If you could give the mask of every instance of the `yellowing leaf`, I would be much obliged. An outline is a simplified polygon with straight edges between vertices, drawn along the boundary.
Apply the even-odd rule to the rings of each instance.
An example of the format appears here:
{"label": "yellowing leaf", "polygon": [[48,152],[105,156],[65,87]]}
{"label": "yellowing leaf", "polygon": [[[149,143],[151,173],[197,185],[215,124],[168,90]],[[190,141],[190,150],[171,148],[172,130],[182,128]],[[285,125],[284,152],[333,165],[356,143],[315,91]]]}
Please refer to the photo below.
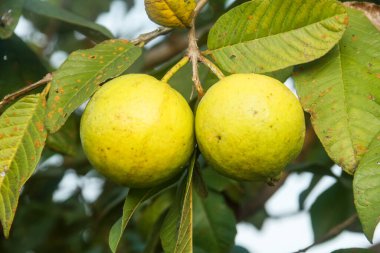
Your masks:
{"label": "yellowing leaf", "polygon": [[32,174],[36,167],[40,158],[46,139],[46,130],[43,124],[44,120],[46,103],[44,95],[30,95],[23,98],[7,109],[0,117],[0,219],[5,236],[8,237],[10,228],[14,217],[22,187]]}
{"label": "yellowing leaf", "polygon": [[168,27],[182,28],[189,27],[191,22],[192,16],[193,11],[196,5],[195,0],[145,0],[146,11],[150,19],[158,24]]}

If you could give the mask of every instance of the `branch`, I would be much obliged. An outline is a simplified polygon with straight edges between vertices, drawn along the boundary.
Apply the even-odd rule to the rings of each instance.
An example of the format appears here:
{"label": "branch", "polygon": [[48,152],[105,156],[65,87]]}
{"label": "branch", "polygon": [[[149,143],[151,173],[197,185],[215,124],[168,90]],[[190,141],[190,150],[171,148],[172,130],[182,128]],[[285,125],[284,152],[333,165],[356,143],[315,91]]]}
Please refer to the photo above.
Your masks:
{"label": "branch", "polygon": [[23,88],[15,92],[4,97],[2,101],[0,101],[0,110],[7,104],[22,96],[31,91],[47,83],[52,81],[52,77],[53,78],[51,73],[46,74],[42,79]]}
{"label": "branch", "polygon": [[197,39],[196,35],[195,22],[196,18],[203,7],[207,4],[208,0],[200,0],[197,4],[197,5],[193,13],[193,16],[191,24],[191,28],[189,34],[189,38],[188,55],[192,64],[193,71],[193,75],[192,79],[193,81],[198,94],[198,98],[199,98],[203,97],[204,93],[204,91],[199,78],[198,61],[200,60],[201,54],[197,44]]}
{"label": "branch", "polygon": [[354,214],[343,222],[341,223],[329,230],[329,232],[320,239],[316,241],[312,244],[305,248],[295,252],[296,253],[302,253],[306,252],[311,248],[322,243],[323,243],[339,234],[344,230],[354,223],[357,219],[357,214]]}
{"label": "branch", "polygon": [[139,35],[137,38],[130,41],[133,44],[137,46],[144,45],[150,41],[158,37],[159,36],[167,34],[173,30],[173,28],[161,27],[160,27],[155,30],[151,32]]}

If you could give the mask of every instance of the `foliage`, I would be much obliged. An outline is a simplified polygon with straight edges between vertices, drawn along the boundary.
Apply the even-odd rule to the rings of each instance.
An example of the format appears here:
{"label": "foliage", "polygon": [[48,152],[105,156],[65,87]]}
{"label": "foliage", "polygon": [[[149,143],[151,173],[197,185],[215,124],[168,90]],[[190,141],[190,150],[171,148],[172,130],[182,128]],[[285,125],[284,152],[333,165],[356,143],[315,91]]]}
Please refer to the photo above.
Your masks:
{"label": "foliage", "polygon": [[[194,109],[198,99],[193,88],[194,67],[188,64],[173,74],[170,70],[187,52],[188,39],[193,37],[186,29],[163,30],[131,40],[122,39],[121,33],[113,34],[105,27],[96,23],[96,18],[110,7],[111,1],[39,0],[5,0],[0,2],[0,98],[4,98],[0,103],[0,222],[5,238],[0,238],[0,252],[80,252],[84,253],[111,252],[206,252],[210,253],[249,252],[235,244],[236,223],[243,221],[251,223],[259,229],[270,215],[265,210],[264,204],[281,187],[289,174],[310,173],[314,176],[309,185],[299,196],[300,210],[310,212],[316,244],[330,239],[344,230],[361,231],[371,241],[380,216],[380,60],[380,43],[379,20],[380,6],[368,3],[346,5],[334,0],[234,0],[229,6],[225,0],[210,0],[195,21],[200,51],[199,79],[205,91],[215,83],[218,75],[237,73],[265,73],[283,81],[292,75],[303,108],[309,115],[306,140],[301,155],[287,167],[282,179],[273,187],[263,182],[240,182],[217,174],[196,150],[182,175],[153,189],[127,189],[111,182],[95,172],[83,153],[79,139],[79,122],[82,112],[82,105],[108,80],[125,73],[146,73],[159,78],[165,77],[188,101]],[[324,176],[335,178],[336,182],[316,199],[308,210],[305,205],[305,200]],[[43,40],[17,36],[14,31],[21,17],[28,19]],[[52,81],[31,91],[8,95],[36,81],[54,69]],[[76,188],[64,198],[57,197],[63,181],[75,177]],[[84,191],[91,180],[96,182],[99,195],[95,200],[87,197]],[[53,68],[51,58],[58,52],[70,55],[58,69]],[[143,48],[152,38],[168,33],[152,47]],[[368,249],[342,249],[334,252],[372,252]],[[338,176],[330,171],[335,163],[344,171]],[[135,6],[134,0],[124,0],[126,7]],[[186,8],[186,26],[191,26]],[[366,10],[355,10],[347,5]]]}

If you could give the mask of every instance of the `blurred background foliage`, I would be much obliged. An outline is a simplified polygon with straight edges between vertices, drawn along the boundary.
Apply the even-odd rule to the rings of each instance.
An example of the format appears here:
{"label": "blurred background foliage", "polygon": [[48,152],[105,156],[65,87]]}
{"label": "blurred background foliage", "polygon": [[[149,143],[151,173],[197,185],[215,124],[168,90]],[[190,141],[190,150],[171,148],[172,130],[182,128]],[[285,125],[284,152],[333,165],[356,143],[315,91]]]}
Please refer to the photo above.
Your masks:
{"label": "blurred background foliage", "polygon": [[[108,234],[111,226],[120,217],[127,189],[105,180],[91,168],[81,149],[78,130],[81,110],[78,110],[59,132],[49,137],[39,168],[23,189],[11,234],[9,239],[0,238],[0,253],[50,252],[63,253],[96,253],[109,252],[108,243]],[[237,222],[245,221],[260,229],[269,215],[266,211],[264,205],[277,190],[282,187],[288,175],[295,173],[312,173],[313,177],[309,186],[299,195],[299,212],[306,211],[310,212],[315,239],[319,240],[334,227],[344,221],[355,213],[352,197],[352,178],[345,174],[336,173],[331,170],[333,165],[309,125],[306,138],[305,148],[297,160],[289,166],[282,180],[273,187],[262,183],[239,183],[217,174],[207,167],[202,172],[211,196],[221,192],[222,200],[217,197],[210,198],[211,205],[217,205],[219,200],[230,207]],[[26,6],[23,11],[23,18],[31,22],[33,31],[30,36],[22,39],[14,34],[8,39],[0,41],[0,98],[42,78],[47,72],[54,71],[54,55],[58,53],[66,55],[76,50],[92,47],[97,42],[108,38],[104,33],[91,34],[83,37],[84,31],[78,32],[77,26],[53,17],[48,13],[42,15],[33,9],[33,1],[26,0]],[[169,189],[163,194],[149,201],[134,216],[124,236],[125,242],[120,244],[120,252],[160,252],[160,245],[156,243],[149,251],[145,250],[146,243],[155,240],[155,224],[159,223],[174,197],[173,189]],[[149,50],[145,50],[143,56],[127,72],[148,73],[160,78],[180,58],[187,45],[187,32],[178,30],[155,42]],[[109,11],[113,1],[105,0],[80,1],[75,0],[48,0],[50,4],[80,16],[94,23],[100,15]],[[228,9],[246,1],[236,0],[226,7],[226,0],[210,0],[208,6],[198,19],[199,45],[205,49],[207,33],[213,23]],[[192,91],[191,68],[187,66],[177,73],[169,83],[188,99]],[[312,205],[310,210],[305,210],[305,201],[314,188],[323,177],[331,177],[336,179],[336,183],[321,194]],[[201,67],[200,76],[204,85],[209,88],[217,79],[205,68]],[[125,33],[123,29],[112,35],[116,37],[132,39],[136,34]],[[135,0],[123,0],[126,6],[125,15],[135,6]],[[360,232],[360,225],[357,220],[348,230]],[[231,252],[249,252],[244,249],[236,246]],[[205,242],[195,240],[195,244],[201,245]],[[132,26],[136,24],[123,24],[123,26]],[[4,7],[7,1],[0,3]]]}

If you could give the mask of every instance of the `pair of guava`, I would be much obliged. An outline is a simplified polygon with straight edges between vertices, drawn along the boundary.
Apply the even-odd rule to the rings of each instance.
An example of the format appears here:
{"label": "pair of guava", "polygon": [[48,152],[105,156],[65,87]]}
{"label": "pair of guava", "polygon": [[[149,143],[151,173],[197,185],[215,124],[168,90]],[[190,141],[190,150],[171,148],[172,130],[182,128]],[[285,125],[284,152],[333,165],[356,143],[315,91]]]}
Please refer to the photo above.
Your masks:
{"label": "pair of guava", "polygon": [[278,178],[285,166],[297,156],[302,148],[305,130],[304,115],[298,100],[285,85],[274,79],[263,75],[253,74],[235,74],[224,78],[210,88],[200,102],[196,111],[195,121],[192,111],[184,98],[167,84],[147,75],[139,74],[131,74],[116,78],[106,83],[93,97],[88,104],[82,118],[80,132],[84,150],[90,162],[99,172],[112,180],[129,187],[153,187],[173,177],[182,171],[194,150],[196,140],[202,154],[213,168],[224,175],[240,180],[265,180]]}

